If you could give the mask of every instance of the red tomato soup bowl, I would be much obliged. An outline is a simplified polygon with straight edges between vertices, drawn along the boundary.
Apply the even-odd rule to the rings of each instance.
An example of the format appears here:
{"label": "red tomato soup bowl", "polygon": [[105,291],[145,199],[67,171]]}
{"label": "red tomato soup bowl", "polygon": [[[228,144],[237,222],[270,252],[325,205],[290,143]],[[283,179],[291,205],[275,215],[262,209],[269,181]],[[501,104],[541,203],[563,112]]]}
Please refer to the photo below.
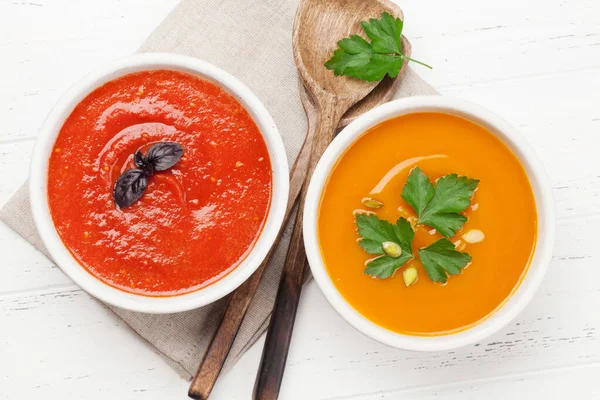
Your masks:
{"label": "red tomato soup bowl", "polygon": [[[189,57],[164,53],[146,53],[119,60],[95,71],[73,86],[52,109],[41,130],[32,156],[29,186],[33,218],[44,245],[60,269],[86,292],[104,302],[128,310],[149,313],[172,313],[194,309],[211,303],[232,292],[254,273],[266,256],[277,237],[283,221],[289,191],[288,166],[284,145],[273,120],[265,107],[250,89],[230,74],[208,63]],[[124,186],[120,201],[117,189],[120,181]],[[124,176],[135,176],[136,181],[127,181]]]}
{"label": "red tomato soup bowl", "polygon": [[[502,329],[524,309],[541,283],[551,259],[555,233],[555,213],[551,187],[537,155],[519,132],[501,117],[473,103],[441,96],[420,96],[393,101],[369,111],[352,122],[334,139],[321,158],[310,181],[304,209],[303,233],[307,256],[313,276],[328,302],[353,327],[367,336],[389,346],[414,351],[439,351],[453,349],[478,342]],[[413,173],[429,180],[432,191],[428,201],[438,200],[437,185],[451,175],[476,179],[476,188],[470,192],[470,203],[452,212],[462,213],[463,225],[450,234],[444,233],[419,219],[425,209],[403,194]],[[463,255],[439,251],[439,257],[465,257],[460,270],[449,268],[436,277],[432,270],[447,259],[433,265],[427,249],[437,239]],[[411,251],[412,258],[403,258],[403,265],[383,274],[381,267],[401,258],[405,251]],[[507,185],[513,189],[509,197],[500,195]],[[368,267],[382,256],[376,268]],[[410,188],[415,194],[416,180]],[[409,237],[407,246],[401,237]],[[480,238],[473,240],[475,230]],[[369,243],[359,245],[360,239]]]}

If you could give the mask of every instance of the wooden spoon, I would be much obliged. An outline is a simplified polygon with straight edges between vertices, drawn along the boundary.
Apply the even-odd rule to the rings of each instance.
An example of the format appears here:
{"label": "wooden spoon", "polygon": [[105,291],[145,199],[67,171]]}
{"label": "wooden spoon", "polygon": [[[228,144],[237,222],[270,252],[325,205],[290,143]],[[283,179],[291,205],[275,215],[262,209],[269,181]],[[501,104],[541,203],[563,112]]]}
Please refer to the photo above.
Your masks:
{"label": "wooden spoon", "polygon": [[[267,266],[271,259],[279,239],[278,238],[270,252],[255,273],[231,295],[220,323],[207,349],[190,386],[188,394],[191,398],[202,400],[208,399],[228,355],[251,302],[259,286]],[[288,221],[306,176],[311,151],[315,125],[316,109],[311,96],[307,93],[301,80],[299,80],[299,95],[308,119],[307,135],[290,174],[290,191],[282,231]],[[346,112],[338,125],[338,130],[344,127],[361,114],[375,107],[388,101],[395,93],[406,68],[403,68],[398,77],[392,79],[387,77],[383,80],[363,99],[352,107]],[[411,44],[403,35],[402,40],[404,54],[409,57],[411,53]],[[402,12],[398,9],[393,13],[402,19]]]}
{"label": "wooden spoon", "polygon": [[402,18],[402,13],[397,6],[386,0],[380,0],[368,2],[363,0],[338,0],[325,2],[320,0],[302,0],[299,6],[294,23],[293,32],[293,43],[294,59],[305,88],[312,98],[316,107],[315,129],[306,179],[301,189],[298,210],[269,328],[256,381],[253,398],[260,400],[273,400],[278,397],[303,281],[303,273],[306,262],[306,257],[302,235],[303,207],[309,180],[320,157],[333,138],[337,127],[342,117],[352,106],[365,97],[376,87],[376,83],[362,81],[346,77],[334,76],[332,72],[325,68],[324,64],[332,55],[338,40],[352,34],[360,34],[362,30],[360,22],[369,18],[378,18],[385,10]]}
{"label": "wooden spoon", "polygon": [[315,129],[314,116],[315,116],[314,105],[305,90],[300,80],[299,82],[299,93],[308,120],[306,137],[290,174],[290,190],[283,224],[275,243],[266,257],[255,273],[236,290],[230,298],[219,326],[208,347],[189,388],[188,396],[194,399],[207,400],[225,362],[254,295],[258,289],[260,282],[276,248],[282,233],[290,217],[306,176]]}

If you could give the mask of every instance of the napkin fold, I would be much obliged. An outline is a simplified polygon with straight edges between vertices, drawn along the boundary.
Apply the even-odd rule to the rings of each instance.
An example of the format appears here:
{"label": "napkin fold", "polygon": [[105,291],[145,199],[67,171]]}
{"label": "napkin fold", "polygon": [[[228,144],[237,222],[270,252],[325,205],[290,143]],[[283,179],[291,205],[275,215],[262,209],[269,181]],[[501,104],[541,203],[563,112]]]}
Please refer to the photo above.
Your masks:
{"label": "napkin fold", "polygon": [[[276,123],[287,150],[288,162],[292,165],[303,142],[307,127],[297,88],[297,75],[292,53],[292,28],[297,2],[290,0],[183,0],[141,46],[139,52],[171,52],[195,57],[212,63],[234,75],[248,86],[266,106]],[[104,305],[117,315],[170,364],[180,374],[189,380],[193,376],[220,320],[227,298],[193,311],[164,315],[155,315],[132,312],[108,305]],[[237,336],[224,369],[229,369],[265,330],[268,324],[292,228],[288,226],[260,285]],[[47,256],[49,256],[35,228],[30,207],[27,185],[25,183],[0,211],[0,218]],[[418,95],[433,95],[438,93],[409,68],[401,83],[396,98]]]}

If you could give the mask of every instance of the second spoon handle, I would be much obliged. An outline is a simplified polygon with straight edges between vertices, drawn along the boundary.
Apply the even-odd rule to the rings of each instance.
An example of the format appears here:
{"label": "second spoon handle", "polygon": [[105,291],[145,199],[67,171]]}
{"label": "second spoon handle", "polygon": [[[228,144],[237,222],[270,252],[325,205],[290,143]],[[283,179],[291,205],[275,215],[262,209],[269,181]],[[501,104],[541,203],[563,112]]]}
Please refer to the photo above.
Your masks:
{"label": "second spoon handle", "polygon": [[306,258],[302,236],[302,209],[299,208],[293,232],[279,286],[270,326],[267,335],[255,386],[254,399],[264,400],[277,398],[283,375],[295,319],[303,282],[303,274]]}
{"label": "second spoon handle", "polygon": [[346,110],[339,103],[332,99],[328,99],[319,107],[308,171],[300,196],[299,205],[294,227],[279,286],[274,308],[265,343],[253,394],[254,400],[273,400],[277,399],[284,371],[297,309],[302,288],[304,267],[306,263],[306,256],[302,234],[303,208],[310,178],[321,156],[333,138],[337,126],[341,117]]}
{"label": "second spoon handle", "polygon": [[[266,270],[279,240],[279,237],[265,259],[253,275],[234,292],[229,300],[221,321],[208,347],[189,388],[188,395],[192,399],[203,400],[208,399],[230,351],[244,318]],[[308,120],[307,135],[290,174],[290,189],[286,211],[280,234],[290,217],[306,177],[311,153],[315,128],[313,119],[314,111],[304,88],[300,82],[299,88],[302,101],[306,111]]]}

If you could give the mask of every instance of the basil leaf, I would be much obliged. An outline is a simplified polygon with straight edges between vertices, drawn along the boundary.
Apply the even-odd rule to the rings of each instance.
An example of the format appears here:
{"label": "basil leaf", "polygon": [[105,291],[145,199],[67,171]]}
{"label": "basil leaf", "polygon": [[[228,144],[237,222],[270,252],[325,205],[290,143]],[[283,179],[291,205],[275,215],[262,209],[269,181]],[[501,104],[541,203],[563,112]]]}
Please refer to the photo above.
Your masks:
{"label": "basil leaf", "polygon": [[134,155],[134,162],[136,166],[142,169],[143,169],[146,163],[145,157],[141,152],[140,150],[137,150]]}
{"label": "basil leaf", "polygon": [[174,166],[180,159],[183,153],[183,147],[175,142],[163,142],[152,145],[146,155],[146,161],[153,166],[154,171],[164,171]]}
{"label": "basil leaf", "polygon": [[183,152],[183,147],[177,143],[171,142],[162,142],[151,146],[146,155],[139,150],[134,153],[133,160],[135,164],[139,169],[129,169],[118,178],[113,189],[113,197],[116,204],[121,208],[127,207],[140,198],[146,189],[148,179],[157,171],[164,171],[172,167],[181,159]]}
{"label": "basil leaf", "polygon": [[154,173],[154,168],[153,164],[149,162],[145,156],[138,150],[134,155],[134,162],[148,177],[153,175]]}
{"label": "basil leaf", "polygon": [[147,186],[147,177],[144,171],[136,169],[129,169],[118,178],[115,184],[113,193],[114,201],[121,209],[129,206],[140,198],[143,194]]}

